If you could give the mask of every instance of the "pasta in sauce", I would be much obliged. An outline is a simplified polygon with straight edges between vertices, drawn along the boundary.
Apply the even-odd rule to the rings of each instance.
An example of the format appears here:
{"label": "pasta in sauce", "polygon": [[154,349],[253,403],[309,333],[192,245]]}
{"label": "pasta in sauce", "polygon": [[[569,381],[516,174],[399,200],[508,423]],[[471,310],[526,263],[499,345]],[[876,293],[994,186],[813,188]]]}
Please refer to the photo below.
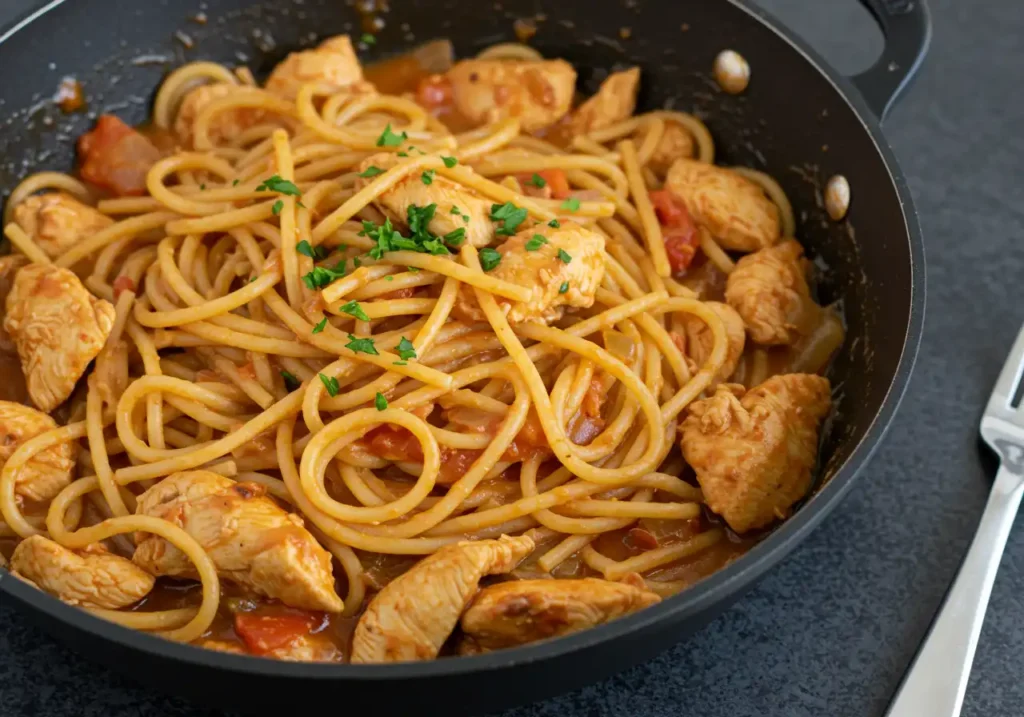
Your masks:
{"label": "pasta in sauce", "polygon": [[247,70],[198,61],[173,71],[157,93],[151,125],[136,129],[107,114],[80,140],[78,176],[44,172],[29,176],[10,194],[3,227],[14,251],[0,260],[0,294],[6,296],[0,360],[11,367],[0,410],[0,548],[11,572],[59,598],[126,626],[213,649],[289,660],[383,662],[475,653],[552,637],[617,618],[680,591],[738,556],[808,492],[830,388],[821,374],[844,339],[839,316],[814,302],[788,199],[772,178],[752,169],[715,167],[712,137],[700,119],[677,111],[634,112],[640,70],[610,74],[596,96],[574,104],[575,69],[523,45],[500,45],[454,65],[444,41],[363,70],[347,36],[289,56],[260,87]]}

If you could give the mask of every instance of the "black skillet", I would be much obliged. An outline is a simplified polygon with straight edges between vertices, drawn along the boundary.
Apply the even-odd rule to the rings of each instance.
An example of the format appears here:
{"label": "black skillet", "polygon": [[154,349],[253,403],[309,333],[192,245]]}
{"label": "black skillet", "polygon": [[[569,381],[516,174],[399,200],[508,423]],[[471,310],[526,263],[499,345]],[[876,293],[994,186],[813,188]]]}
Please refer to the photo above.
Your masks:
{"label": "black skillet", "polygon": [[[883,55],[869,71],[844,79],[764,12],[738,0],[498,0],[392,0],[375,48],[363,53],[365,62],[434,38],[451,37],[459,56],[470,56],[491,43],[514,40],[513,20],[545,14],[531,43],[547,56],[564,57],[581,69],[581,90],[591,93],[608,69],[631,63],[643,67],[642,108],[670,106],[697,112],[709,122],[722,162],[765,169],[779,179],[797,210],[799,238],[827,269],[820,299],[842,302],[849,338],[830,373],[838,394],[837,414],[822,447],[821,487],[791,518],[739,560],[676,597],[623,620],[562,639],[478,657],[384,666],[287,664],[206,651],[114,626],[51,598],[0,571],[0,595],[21,605],[25,616],[82,652],[156,687],[209,703],[262,712],[326,703],[338,710],[370,707],[375,715],[441,710],[448,714],[493,710],[567,690],[644,660],[701,626],[786,555],[839,503],[880,441],[906,387],[921,334],[925,297],[923,243],[907,186],[879,126],[879,120],[912,77],[927,48],[931,30],[925,0],[862,0],[879,22],[887,39]],[[266,72],[289,51],[338,33],[362,33],[361,20],[349,0],[59,0],[0,33],[0,63],[8,79],[0,85],[0,186],[8,192],[27,171],[71,168],[74,141],[102,110],[134,123],[146,120],[154,89],[169,68],[201,57]],[[739,97],[723,94],[709,77],[714,57],[726,48],[741,52],[753,70],[749,89]],[[91,114],[63,116],[49,100],[63,75],[74,75],[83,83]],[[853,192],[847,221],[832,222],[822,208],[822,190],[830,175],[844,174]]]}

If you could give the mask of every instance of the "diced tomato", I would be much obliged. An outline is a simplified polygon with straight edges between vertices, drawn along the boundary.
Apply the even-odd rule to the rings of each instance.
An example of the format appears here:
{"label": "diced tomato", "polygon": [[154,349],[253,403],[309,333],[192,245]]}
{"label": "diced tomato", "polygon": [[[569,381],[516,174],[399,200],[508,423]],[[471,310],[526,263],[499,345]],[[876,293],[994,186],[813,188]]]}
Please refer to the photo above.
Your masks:
{"label": "diced tomato", "polygon": [[538,416],[535,411],[531,409],[523,426],[509,447],[502,456],[502,461],[512,461],[523,460],[540,455],[544,455],[553,453],[548,443]]}
{"label": "diced tomato", "polygon": [[146,191],[146,176],[151,166],[161,158],[160,152],[151,141],[113,115],[101,115],[93,131],[85,134],[79,139],[78,148],[81,175],[86,181],[107,189],[120,196],[141,196]]}
{"label": "diced tomato", "polygon": [[382,294],[377,298],[380,300],[397,300],[409,298],[413,296],[415,292],[415,287],[407,287]]}
{"label": "diced tomato", "polygon": [[120,275],[113,281],[113,290],[115,299],[119,297],[124,291],[136,292],[136,286],[134,281],[130,276]]}
{"label": "diced tomato", "polygon": [[256,615],[251,613],[240,613],[235,616],[235,630],[252,653],[259,655],[267,653],[290,644],[295,639],[309,634],[319,621],[313,614]]}
{"label": "diced tomato", "polygon": [[453,99],[453,92],[451,84],[444,75],[434,74],[424,78],[419,82],[416,93],[416,102],[422,106],[430,108],[434,108],[451,104]]}
{"label": "diced tomato", "polygon": [[663,229],[663,239],[671,270],[674,275],[684,274],[694,259],[699,248],[699,239],[696,226],[684,204],[667,190],[651,191],[649,195]]}
{"label": "diced tomato", "polygon": [[633,528],[626,533],[625,541],[629,547],[644,551],[655,549],[659,547],[659,542],[655,536],[643,528]]}
{"label": "diced tomato", "polygon": [[552,197],[555,199],[563,199],[569,196],[571,189],[565,171],[560,169],[549,169],[542,170],[537,173],[544,179],[552,191]]}

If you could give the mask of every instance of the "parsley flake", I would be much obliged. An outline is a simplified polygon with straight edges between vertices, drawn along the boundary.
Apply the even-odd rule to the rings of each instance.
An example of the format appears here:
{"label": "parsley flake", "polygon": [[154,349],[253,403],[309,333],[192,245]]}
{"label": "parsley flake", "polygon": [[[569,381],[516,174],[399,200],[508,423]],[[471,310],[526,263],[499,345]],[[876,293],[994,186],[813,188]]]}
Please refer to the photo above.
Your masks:
{"label": "parsley flake", "polygon": [[322,246],[312,247],[307,240],[303,240],[296,245],[296,251],[300,254],[315,260],[321,260],[326,257],[328,253],[328,249]]}
{"label": "parsley flake", "polygon": [[574,212],[580,208],[580,200],[575,197],[571,197],[563,201],[559,208]]}
{"label": "parsley flake", "polygon": [[554,228],[560,228],[560,222],[556,219],[552,219],[549,223],[548,221],[548,226]]}
{"label": "parsley flake", "polygon": [[458,228],[444,235],[442,238],[444,242],[453,246],[458,246],[462,244],[465,238],[466,231],[465,228]]}
{"label": "parsley flake", "polygon": [[377,392],[375,397],[374,404],[378,411],[385,411],[388,407],[388,402],[385,396],[381,393]]}
{"label": "parsley flake", "polygon": [[323,332],[327,324],[327,318],[326,316],[312,328],[312,334],[317,334]]}
{"label": "parsley flake", "polygon": [[531,239],[526,242],[525,247],[527,251],[536,251],[549,242],[542,234],[535,234]]}
{"label": "parsley flake", "polygon": [[559,249],[557,255],[560,260],[566,264],[571,263],[572,259],[571,255],[566,252],[562,249]]}
{"label": "parsley flake", "polygon": [[382,147],[396,147],[401,145],[408,137],[407,133],[403,131],[400,135],[394,133],[391,128],[391,124],[389,123],[377,141],[375,146]]}
{"label": "parsley flake", "polygon": [[206,185],[205,183],[201,183],[200,186],[200,190],[203,191],[206,189]]}
{"label": "parsley flake", "polygon": [[349,343],[344,346],[355,353],[364,353],[370,355],[379,355],[374,343],[374,340],[370,338],[358,338],[348,333]]}
{"label": "parsley flake", "polygon": [[272,213],[276,216],[280,214],[283,209],[284,204],[283,200],[277,200],[272,206]]}
{"label": "parsley flake", "polygon": [[417,354],[414,345],[410,340],[403,336],[396,347],[396,351],[400,359],[404,361],[411,359],[417,358]]}
{"label": "parsley flake", "polygon": [[337,396],[340,391],[339,381],[333,377],[329,377],[322,373],[317,374],[331,398]]}
{"label": "parsley flake", "polygon": [[370,317],[365,312],[357,301],[351,300],[339,308],[341,312],[363,321],[369,321]]}
{"label": "parsley flake", "polygon": [[360,38],[363,43],[367,45],[373,45],[376,43],[376,39],[374,35],[368,33],[364,33]]}
{"label": "parsley flake", "polygon": [[442,160],[446,168],[453,168],[458,164],[458,160],[454,157],[442,156]]}
{"label": "parsley flake", "polygon": [[359,177],[364,178],[371,178],[377,176],[381,174],[385,171],[375,166],[370,166],[363,172],[358,174]]}
{"label": "parsley flake", "polygon": [[293,374],[286,370],[281,370],[280,374],[283,378],[286,389],[290,392],[294,391],[301,385],[301,381]]}
{"label": "parsley flake", "polygon": [[407,366],[409,362],[405,361],[397,361],[392,363],[394,364],[392,365],[401,366]]}
{"label": "parsley flake", "polygon": [[510,201],[502,205],[496,204],[492,204],[490,218],[496,222],[502,222],[502,226],[496,230],[496,234],[510,236],[514,234],[516,229],[522,222],[526,220],[528,213],[526,209],[518,207]]}
{"label": "parsley flake", "polygon": [[302,279],[307,288],[311,290],[321,289],[336,280],[343,277],[345,273],[345,260],[341,260],[334,268],[321,267],[317,266],[310,272],[302,276]]}
{"label": "parsley flake", "polygon": [[239,178],[232,181],[232,186],[237,186],[240,182]]}
{"label": "parsley flake", "polygon": [[547,181],[540,175],[535,172],[530,179],[526,183],[539,188],[543,188],[547,185]]}
{"label": "parsley flake", "polygon": [[274,191],[281,194],[299,197],[302,193],[292,181],[285,180],[278,175],[273,175],[257,186],[256,191]]}
{"label": "parsley flake", "polygon": [[424,185],[431,185],[433,181],[436,171],[432,169],[424,171],[421,175],[421,180]]}
{"label": "parsley flake", "polygon": [[485,272],[489,272],[498,266],[503,256],[496,250],[489,247],[485,247],[479,251],[479,256],[482,268]]}
{"label": "parsley flake", "polygon": [[566,294],[569,289],[569,282],[567,281],[562,283],[559,289],[559,294]]}

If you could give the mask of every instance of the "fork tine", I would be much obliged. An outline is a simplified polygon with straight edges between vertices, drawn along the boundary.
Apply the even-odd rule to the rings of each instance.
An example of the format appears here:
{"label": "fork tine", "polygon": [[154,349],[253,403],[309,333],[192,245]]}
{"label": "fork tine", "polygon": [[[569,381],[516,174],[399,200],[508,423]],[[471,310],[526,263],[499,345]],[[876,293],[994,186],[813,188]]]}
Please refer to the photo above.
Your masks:
{"label": "fork tine", "polygon": [[1023,325],[1016,338],[1012,348],[1005,362],[993,391],[989,404],[993,408],[997,407],[1005,410],[1010,409],[1010,405],[1024,369],[1024,327]]}

